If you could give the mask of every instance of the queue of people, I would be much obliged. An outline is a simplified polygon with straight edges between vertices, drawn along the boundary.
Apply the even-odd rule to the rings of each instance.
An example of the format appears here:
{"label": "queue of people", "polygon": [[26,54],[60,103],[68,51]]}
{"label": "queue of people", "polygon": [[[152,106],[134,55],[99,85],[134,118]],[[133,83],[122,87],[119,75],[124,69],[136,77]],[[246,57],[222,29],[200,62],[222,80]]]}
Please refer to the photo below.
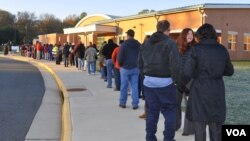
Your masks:
{"label": "queue of people", "polygon": [[74,66],[80,70],[84,71],[84,65],[86,65],[88,75],[96,75],[96,60],[100,69],[100,76],[107,84],[107,88],[113,88],[112,81],[114,75],[115,81],[114,90],[120,92],[120,96],[118,102],[120,108],[126,108],[128,95],[128,91],[131,90],[132,106],[133,111],[139,109],[139,98],[145,99],[144,113],[138,117],[146,119],[146,141],[157,141],[156,133],[160,112],[165,119],[164,141],[174,141],[175,132],[179,130],[182,124],[182,99],[186,105],[183,136],[187,136],[193,134],[195,135],[195,141],[206,141],[206,126],[209,126],[209,137],[211,141],[221,141],[221,128],[226,118],[225,87],[223,81],[223,76],[233,76],[234,70],[227,49],[218,42],[216,31],[211,24],[204,24],[195,32],[190,28],[183,29],[179,37],[176,41],[170,38],[170,24],[166,19],[158,22],[156,27],[157,31],[150,36],[146,36],[144,41],[141,45],[135,38],[135,34],[134,30],[130,29],[126,32],[127,36],[127,40],[121,40],[118,45],[111,39],[104,41],[99,51],[95,44],[90,43],[87,47],[81,42],[77,45],[66,43],[63,45],[42,45],[39,43],[35,46],[27,48],[27,56],[38,59],[55,60],[57,64],[60,64],[63,55],[65,68],[69,65]]}

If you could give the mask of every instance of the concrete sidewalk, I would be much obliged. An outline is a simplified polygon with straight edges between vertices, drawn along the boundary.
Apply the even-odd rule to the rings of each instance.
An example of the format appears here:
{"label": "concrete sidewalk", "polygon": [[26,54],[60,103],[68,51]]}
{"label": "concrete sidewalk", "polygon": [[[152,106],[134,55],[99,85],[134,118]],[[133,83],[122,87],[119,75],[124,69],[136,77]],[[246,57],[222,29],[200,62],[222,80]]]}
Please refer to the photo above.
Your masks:
{"label": "concrete sidewalk", "polygon": [[[45,64],[54,69],[54,70],[63,82],[67,89],[86,89],[85,91],[71,92],[69,90],[69,96],[71,113],[73,128],[73,135],[72,140],[75,141],[139,141],[145,141],[145,120],[139,119],[138,116],[143,113],[144,100],[140,100],[140,106],[138,110],[132,110],[131,102],[131,98],[129,95],[127,103],[127,108],[123,109],[118,106],[119,102],[119,92],[112,89],[106,88],[107,83],[100,79],[100,75],[90,76],[85,72],[77,70],[74,66],[65,68],[62,62],[61,65],[56,65],[54,61],[52,62],[42,60],[38,62],[41,62]],[[158,141],[163,141],[163,136],[162,134],[164,126],[164,119],[161,114],[158,126],[158,131],[157,133]],[[193,141],[195,136],[182,136],[182,128],[176,133],[175,138],[178,141]]]}
{"label": "concrete sidewalk", "polygon": [[[138,116],[143,113],[144,100],[140,100],[140,108],[137,110],[132,110],[131,101],[131,97],[128,97],[127,105],[127,109],[122,109],[118,107],[119,101],[119,92],[106,88],[107,83],[100,79],[100,75],[90,76],[85,72],[77,70],[74,66],[67,68],[64,67],[63,63],[60,65],[56,65],[55,62],[43,61],[39,61],[49,66],[54,69],[65,85],[67,89],[71,89],[78,88],[86,89],[86,91],[73,92],[69,92],[69,95],[71,112],[73,128],[73,134],[72,141],[97,141],[101,140],[106,141],[145,141],[145,120],[139,119]],[[158,131],[157,136],[159,141],[163,141],[163,136],[162,134],[164,126],[164,119],[161,115],[158,125]],[[175,139],[178,141],[193,141],[195,136],[181,136],[182,130],[181,128],[176,134]]]}

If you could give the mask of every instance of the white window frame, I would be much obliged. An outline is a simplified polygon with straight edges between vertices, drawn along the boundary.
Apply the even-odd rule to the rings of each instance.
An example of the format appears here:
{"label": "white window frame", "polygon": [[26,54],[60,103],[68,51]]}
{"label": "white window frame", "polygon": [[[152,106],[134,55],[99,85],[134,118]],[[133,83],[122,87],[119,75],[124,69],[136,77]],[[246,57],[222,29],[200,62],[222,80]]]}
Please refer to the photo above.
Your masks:
{"label": "white window frame", "polygon": [[228,31],[228,37],[227,38],[230,36],[236,36],[236,37],[235,41],[230,41],[227,39],[228,40],[228,44],[231,43],[231,44],[235,44],[235,48],[232,48],[232,47],[229,49],[229,46],[228,48],[229,50],[233,51],[236,51],[237,49],[237,38],[238,32],[232,31]]}
{"label": "white window frame", "polygon": [[[247,47],[246,50],[244,48],[244,51],[249,51],[250,51],[250,42],[248,42],[248,38],[249,40],[250,38],[250,33],[244,33],[244,40],[243,38],[244,45],[244,47],[246,43]],[[245,42],[245,36],[247,36],[247,41],[246,39],[247,42]]]}

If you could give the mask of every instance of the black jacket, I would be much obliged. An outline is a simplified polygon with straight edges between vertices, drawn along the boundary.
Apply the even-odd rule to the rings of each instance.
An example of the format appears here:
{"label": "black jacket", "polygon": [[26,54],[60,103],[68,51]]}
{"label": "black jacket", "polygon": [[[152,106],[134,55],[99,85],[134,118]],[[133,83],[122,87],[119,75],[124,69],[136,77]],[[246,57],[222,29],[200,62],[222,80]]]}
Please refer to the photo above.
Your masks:
{"label": "black jacket", "polygon": [[85,52],[85,48],[83,44],[81,43],[77,45],[75,49],[75,53],[77,58],[79,58],[83,59],[84,57]]}
{"label": "black jacket", "polygon": [[70,50],[70,46],[69,45],[65,45],[63,49],[63,51],[64,57],[68,57],[70,53],[69,48]]}
{"label": "black jacket", "polygon": [[229,56],[227,49],[223,46],[219,44],[216,40],[211,39],[207,39],[201,41],[193,47],[191,51],[191,56],[187,60],[184,67],[183,75],[193,78],[193,82],[190,89],[189,97],[187,105],[187,118],[194,121],[207,122],[224,122],[226,117],[225,89],[223,80],[223,76],[230,76],[234,74],[234,69]]}
{"label": "black jacket", "polygon": [[140,49],[140,51],[138,61],[139,68],[141,73],[144,75],[156,77],[172,77],[176,82],[179,71],[179,55],[177,45],[174,41],[167,36],[165,35],[161,32],[155,32],[150,38]]}
{"label": "black jacket", "polygon": [[111,59],[112,58],[112,54],[115,48],[119,46],[118,45],[112,42],[110,42],[104,46],[102,52],[102,53],[105,57],[107,59]]}

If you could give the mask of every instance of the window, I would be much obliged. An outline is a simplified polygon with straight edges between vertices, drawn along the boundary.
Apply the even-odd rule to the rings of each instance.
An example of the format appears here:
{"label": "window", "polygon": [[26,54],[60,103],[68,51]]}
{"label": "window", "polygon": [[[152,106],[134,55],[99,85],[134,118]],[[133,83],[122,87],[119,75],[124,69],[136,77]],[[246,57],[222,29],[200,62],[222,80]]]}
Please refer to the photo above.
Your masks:
{"label": "window", "polygon": [[234,51],[235,51],[237,47],[236,45],[237,41],[236,43],[237,39],[237,35],[238,33],[237,32],[229,31],[228,34],[228,49]]}
{"label": "window", "polygon": [[250,51],[250,33],[244,33],[244,50],[246,51]]}

